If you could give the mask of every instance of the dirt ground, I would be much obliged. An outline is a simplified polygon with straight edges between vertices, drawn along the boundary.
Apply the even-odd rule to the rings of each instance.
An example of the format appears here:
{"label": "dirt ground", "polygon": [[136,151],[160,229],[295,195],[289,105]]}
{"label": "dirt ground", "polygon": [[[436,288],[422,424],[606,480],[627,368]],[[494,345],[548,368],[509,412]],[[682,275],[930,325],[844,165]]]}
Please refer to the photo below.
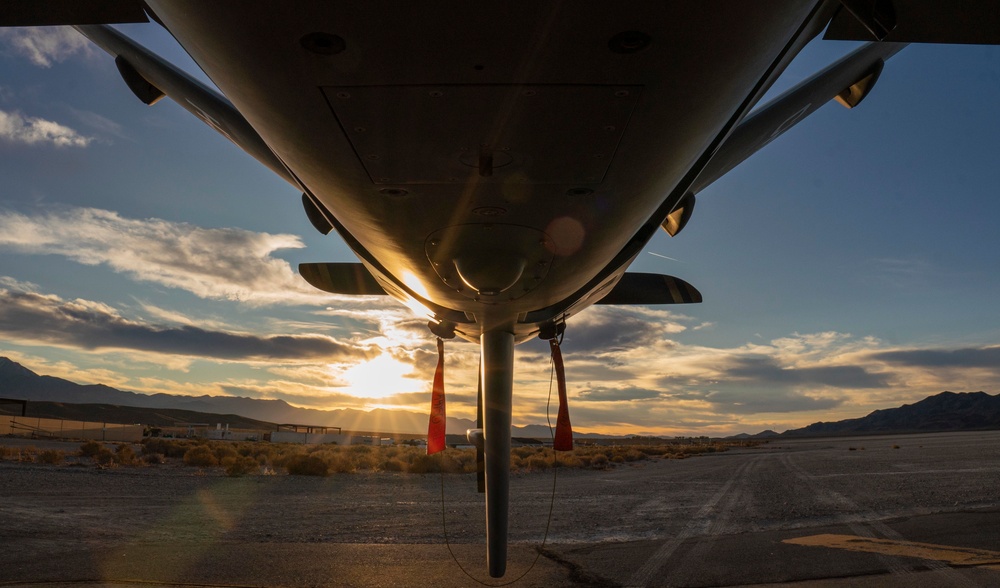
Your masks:
{"label": "dirt ground", "polygon": [[[515,475],[512,480],[510,581],[542,554],[535,568],[517,586],[720,586],[777,583],[832,577],[869,578],[858,585],[1000,585],[1000,573],[987,567],[957,570],[945,564],[790,545],[785,540],[824,532],[962,546],[1000,555],[1000,485],[1000,431],[826,440],[775,441],[764,446],[678,460],[648,460],[605,470],[564,470]],[[471,474],[338,473],[326,478],[280,475],[227,478],[219,468],[201,470],[178,465],[100,469],[89,463],[55,465],[16,463],[10,455],[0,462],[0,543],[4,548],[0,586],[137,584],[248,586],[467,586],[479,581],[497,585],[484,575],[484,504]],[[75,450],[80,445],[4,439],[0,445],[30,444],[40,449]],[[555,498],[549,532],[545,535],[554,488]],[[912,583],[923,573],[934,575],[924,584]]]}

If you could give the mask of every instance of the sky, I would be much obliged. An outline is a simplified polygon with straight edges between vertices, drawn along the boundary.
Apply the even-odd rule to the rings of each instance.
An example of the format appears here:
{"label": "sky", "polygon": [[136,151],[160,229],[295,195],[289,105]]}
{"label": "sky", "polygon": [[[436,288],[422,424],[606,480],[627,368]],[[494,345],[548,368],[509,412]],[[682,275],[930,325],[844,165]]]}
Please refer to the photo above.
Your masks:
{"label": "sky", "polygon": [[[657,234],[631,270],[672,274],[693,283],[705,296],[702,305],[592,308],[570,320],[563,345],[574,428],[615,434],[716,435],[786,429],[865,415],[946,390],[1000,392],[1000,231],[995,229],[1000,212],[1000,47],[910,46],[890,60],[872,94],[853,111],[831,102],[698,195],[697,211],[682,235]],[[436,355],[433,337],[410,310],[386,297],[341,298],[311,289],[296,273],[299,262],[355,260],[340,238],[317,234],[302,212],[299,193],[169,99],[147,108],[126,89],[110,57],[68,28],[0,29],[0,353],[38,373],[139,392],[277,398],[308,408],[399,408],[426,412]],[[551,373],[546,343],[533,340],[516,348],[514,425],[544,424]],[[449,416],[474,418],[478,346],[456,341],[445,344]],[[812,43],[784,74],[772,95],[797,83],[853,48],[851,43],[820,41]],[[153,24],[118,27],[133,38],[208,82],[165,31]]]}

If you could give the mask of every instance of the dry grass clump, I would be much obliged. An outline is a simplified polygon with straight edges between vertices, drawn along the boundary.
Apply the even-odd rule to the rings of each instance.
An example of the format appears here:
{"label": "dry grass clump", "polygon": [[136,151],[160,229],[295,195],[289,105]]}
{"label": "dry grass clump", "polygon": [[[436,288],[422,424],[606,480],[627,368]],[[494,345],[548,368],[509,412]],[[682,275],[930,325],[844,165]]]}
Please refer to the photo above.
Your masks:
{"label": "dry grass clump", "polygon": [[471,473],[476,471],[476,461],[475,450],[468,449],[464,450],[454,449],[449,449],[432,455],[427,455],[421,450],[406,456],[410,459],[406,473],[425,473]]}
{"label": "dry grass clump", "polygon": [[206,444],[193,446],[185,452],[183,456],[183,460],[186,465],[196,467],[213,467],[218,465],[219,461],[211,447]]}
{"label": "dry grass clump", "polygon": [[126,466],[136,466],[143,462],[141,462],[130,445],[126,444],[121,444],[116,447],[113,460],[115,464]]}
{"label": "dry grass clump", "polygon": [[38,454],[37,459],[39,463],[54,465],[58,465],[62,464],[65,458],[65,452],[54,450],[45,450]]}
{"label": "dry grass clump", "polygon": [[220,464],[225,470],[227,476],[234,477],[239,477],[253,473],[259,470],[260,466],[257,460],[252,457],[237,455],[238,456],[228,457],[220,460]]}
{"label": "dry grass clump", "polygon": [[115,453],[102,445],[98,451],[91,456],[94,462],[100,467],[112,467],[115,463]]}
{"label": "dry grass clump", "polygon": [[166,463],[166,458],[163,454],[157,453],[147,453],[143,452],[141,457],[141,461],[145,464],[150,465],[160,465]]}
{"label": "dry grass clump", "polygon": [[141,452],[143,455],[156,454],[160,454],[167,458],[183,458],[187,451],[196,445],[194,441],[153,437],[143,439]]}
{"label": "dry grass clump", "polygon": [[321,456],[310,454],[297,454],[284,461],[284,466],[290,475],[327,476],[331,474],[330,465]]}
{"label": "dry grass clump", "polygon": [[81,444],[79,455],[83,457],[94,457],[105,447],[99,442],[91,440]]}

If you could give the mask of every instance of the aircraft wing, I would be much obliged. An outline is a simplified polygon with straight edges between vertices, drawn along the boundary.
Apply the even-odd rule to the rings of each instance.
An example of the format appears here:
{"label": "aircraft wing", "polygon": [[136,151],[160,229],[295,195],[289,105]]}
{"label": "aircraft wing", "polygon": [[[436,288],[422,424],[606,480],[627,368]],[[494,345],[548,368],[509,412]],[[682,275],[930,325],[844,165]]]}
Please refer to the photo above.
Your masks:
{"label": "aircraft wing", "polygon": [[42,26],[148,22],[142,0],[4,0],[0,9],[0,26]]}
{"label": "aircraft wing", "polygon": [[1000,8],[995,0],[868,0],[841,0],[841,5],[828,28],[824,38],[830,40],[888,41],[897,42],[979,44],[1000,44]]}
{"label": "aircraft wing", "polygon": [[231,141],[292,185],[299,187],[298,183],[284,165],[228,99],[110,27],[101,25],[83,25],[75,27],[79,32],[113,56],[123,79],[136,96],[150,106],[166,95]]}
{"label": "aircraft wing", "polygon": [[696,194],[832,99],[849,108],[853,108],[863,100],[875,83],[886,60],[906,46],[906,43],[870,43],[856,50],[783,94],[749,115],[738,125],[724,142],[692,186],[691,193]]}

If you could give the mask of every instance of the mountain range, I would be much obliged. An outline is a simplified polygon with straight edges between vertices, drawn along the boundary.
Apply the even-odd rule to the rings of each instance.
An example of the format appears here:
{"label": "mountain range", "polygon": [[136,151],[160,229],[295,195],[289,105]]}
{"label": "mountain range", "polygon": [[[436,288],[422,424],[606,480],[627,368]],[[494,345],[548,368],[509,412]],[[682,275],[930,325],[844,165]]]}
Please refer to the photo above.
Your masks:
{"label": "mountain range", "polygon": [[959,393],[946,391],[912,404],[906,404],[897,408],[876,410],[864,417],[833,422],[818,422],[805,427],[784,432],[780,437],[853,435],[867,435],[871,434],[1000,429],[1000,395],[991,395],[982,391]]}
{"label": "mountain range", "polygon": [[[402,410],[376,409],[369,411],[353,409],[320,410],[295,407],[282,400],[208,395],[194,397],[164,394],[150,395],[118,390],[104,385],[82,385],[61,378],[40,375],[5,357],[0,357],[0,396],[38,402],[108,405],[192,412],[186,415],[179,412],[171,417],[177,420],[190,419],[227,423],[236,428],[239,417],[270,423],[291,423],[317,426],[340,427],[344,430],[420,434],[427,431],[427,414]],[[833,422],[819,422],[779,434],[769,430],[754,435],[740,434],[731,438],[763,438],[853,435],[968,430],[1000,429],[1000,396],[979,392],[958,393],[948,391],[896,408],[877,410],[864,417]],[[550,435],[549,427],[541,425],[513,427],[512,434],[517,437],[545,438]],[[447,428],[450,433],[462,433],[475,425],[472,420],[448,418]],[[578,437],[606,437],[605,435],[576,433]],[[64,407],[49,407],[53,410],[69,411]]]}

